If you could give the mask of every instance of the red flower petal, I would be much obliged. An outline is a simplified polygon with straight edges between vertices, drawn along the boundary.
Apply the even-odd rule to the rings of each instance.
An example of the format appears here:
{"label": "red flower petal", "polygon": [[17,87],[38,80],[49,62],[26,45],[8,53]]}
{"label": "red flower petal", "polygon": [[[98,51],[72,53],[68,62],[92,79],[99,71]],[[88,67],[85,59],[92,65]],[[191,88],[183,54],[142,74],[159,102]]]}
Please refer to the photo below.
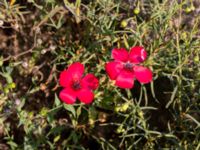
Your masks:
{"label": "red flower petal", "polygon": [[98,79],[92,74],[87,74],[82,80],[82,84],[83,86],[88,88],[94,90],[98,87],[99,83]]}
{"label": "red flower petal", "polygon": [[71,73],[73,75],[73,79],[74,78],[80,79],[82,76],[84,72],[84,65],[79,62],[74,62],[76,63],[71,64],[68,69],[67,71]]}
{"label": "red flower petal", "polygon": [[59,81],[61,86],[66,87],[70,84],[72,78],[71,77],[70,75],[69,77],[69,72],[66,70],[65,70],[61,72],[60,75]]}
{"label": "red flower petal", "polygon": [[147,53],[143,47],[137,46],[136,47],[132,47],[129,54],[129,60],[134,63],[139,63],[143,62],[146,58],[147,57]]}
{"label": "red flower petal", "polygon": [[71,64],[68,69],[61,72],[59,82],[60,80],[60,85],[64,87],[68,87],[71,83],[72,79],[80,80],[80,79],[82,76],[84,72],[84,67],[81,63],[77,62],[72,64]]}
{"label": "red flower petal", "polygon": [[66,88],[62,90],[59,95],[60,99],[67,104],[71,104],[75,103],[76,99],[76,93],[72,90],[70,88],[68,89]]}
{"label": "red flower petal", "polygon": [[123,48],[119,48],[119,49],[116,48],[112,50],[112,58],[113,58],[118,61],[122,61],[125,62],[129,59],[128,58],[129,55],[127,50]]}
{"label": "red flower petal", "polygon": [[125,88],[129,89],[133,87],[134,83],[134,73],[132,72],[127,71],[123,70],[118,76],[116,80],[115,85],[119,86],[121,88]]}
{"label": "red flower petal", "polygon": [[109,76],[111,80],[115,80],[116,79],[118,75],[121,71],[123,67],[123,64],[120,62],[115,61],[113,62],[108,62],[105,66],[106,71]]}
{"label": "red flower petal", "polygon": [[92,93],[93,92],[88,89],[81,89],[78,93],[78,95],[77,95],[80,101],[86,104],[88,104],[92,102],[94,98],[94,94]]}
{"label": "red flower petal", "polygon": [[153,75],[151,70],[145,67],[141,66],[136,66],[134,67],[135,75],[136,79],[141,83],[148,83],[152,81],[152,77]]}

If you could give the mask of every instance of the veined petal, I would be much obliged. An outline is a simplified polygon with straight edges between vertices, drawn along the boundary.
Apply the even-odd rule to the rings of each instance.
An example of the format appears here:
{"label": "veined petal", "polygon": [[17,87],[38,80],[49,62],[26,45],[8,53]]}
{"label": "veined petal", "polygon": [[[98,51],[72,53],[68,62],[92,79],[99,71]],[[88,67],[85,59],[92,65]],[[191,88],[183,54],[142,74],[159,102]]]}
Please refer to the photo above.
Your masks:
{"label": "veined petal", "polygon": [[121,61],[125,62],[128,61],[128,57],[129,55],[127,50],[123,48],[119,48],[118,50],[118,48],[114,48],[112,51],[112,58],[113,58],[117,61]]}
{"label": "veined petal", "polygon": [[137,46],[136,47],[132,47],[129,54],[129,60],[134,63],[139,63],[143,62],[146,58],[147,57],[147,53],[143,47]]}
{"label": "veined petal", "polygon": [[82,80],[82,86],[87,88],[91,90],[91,89],[94,90],[98,87],[99,83],[98,79],[92,74],[87,74]]}
{"label": "veined petal", "polygon": [[125,88],[129,89],[133,87],[134,85],[134,73],[133,72],[129,72],[129,71],[124,70],[117,76],[115,84],[116,85],[121,88]]}
{"label": "veined petal", "polygon": [[81,89],[78,93],[77,95],[79,100],[84,103],[87,104],[91,103],[93,101],[94,97],[94,95],[91,90],[87,89]]}
{"label": "veined petal", "polygon": [[109,62],[105,65],[105,69],[107,73],[111,80],[115,80],[120,72],[122,71],[123,65],[121,62],[113,61],[114,62]]}
{"label": "veined petal", "polygon": [[76,93],[72,90],[69,88],[70,89],[66,88],[62,90],[59,95],[60,99],[67,104],[71,104],[75,103],[76,99]]}
{"label": "veined petal", "polygon": [[148,83],[152,81],[152,79],[153,75],[151,70],[145,67],[141,66],[135,66],[134,69],[136,79],[141,83]]}

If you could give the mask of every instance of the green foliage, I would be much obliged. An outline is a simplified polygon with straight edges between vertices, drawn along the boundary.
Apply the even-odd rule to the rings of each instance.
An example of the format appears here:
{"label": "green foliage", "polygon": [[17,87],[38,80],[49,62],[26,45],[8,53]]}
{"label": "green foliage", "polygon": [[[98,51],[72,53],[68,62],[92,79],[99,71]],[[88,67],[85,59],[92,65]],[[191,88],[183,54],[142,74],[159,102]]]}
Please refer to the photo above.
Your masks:
{"label": "green foliage", "polygon": [[[82,150],[91,149],[115,150],[120,149],[124,150],[139,149],[199,149],[200,129],[200,92],[199,88],[200,74],[199,56],[200,52],[200,17],[199,13],[200,5],[199,0],[184,0],[180,1],[174,0],[95,0],[65,0],[61,1],[51,0],[42,1],[38,0],[18,1],[12,1],[0,0],[0,7],[0,113],[0,136],[1,140],[0,149],[43,149],[78,149]],[[148,58],[144,64],[152,69],[154,74],[154,81],[147,85],[140,85],[137,81],[131,90],[118,89],[106,76],[104,67],[106,62],[111,60],[111,50],[115,47],[122,47],[129,48],[136,45],[143,45],[148,53]],[[84,64],[87,72],[93,73],[100,79],[100,86],[95,92],[95,101],[90,105],[84,105],[79,102],[73,105],[63,104],[59,99],[58,95],[60,91],[59,82],[59,73],[74,61],[79,61]]]}

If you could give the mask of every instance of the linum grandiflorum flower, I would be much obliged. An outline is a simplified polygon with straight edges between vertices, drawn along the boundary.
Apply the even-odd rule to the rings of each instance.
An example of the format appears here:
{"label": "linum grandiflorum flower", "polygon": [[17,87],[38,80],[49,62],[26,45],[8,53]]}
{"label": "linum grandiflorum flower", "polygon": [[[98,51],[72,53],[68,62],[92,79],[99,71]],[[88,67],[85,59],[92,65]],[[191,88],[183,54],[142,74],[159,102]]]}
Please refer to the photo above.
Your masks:
{"label": "linum grandiflorum flower", "polygon": [[140,83],[148,83],[152,81],[152,71],[149,69],[145,67],[140,65],[147,57],[147,53],[144,49],[143,47],[137,46],[136,47],[132,47],[129,53],[126,49],[122,48],[116,49],[118,48],[113,49],[112,52],[112,57],[114,60],[114,61],[106,63],[105,67],[106,71],[109,76],[111,80],[115,80],[115,85],[121,88],[125,88],[129,89],[133,87],[134,85],[134,81],[135,77]]}
{"label": "linum grandiflorum flower", "polygon": [[70,65],[67,70],[62,71],[60,75],[60,85],[65,88],[60,92],[59,96],[62,101],[68,104],[72,104],[75,103],[77,97],[82,103],[88,104],[92,102],[94,98],[93,90],[95,90],[98,86],[99,82],[97,78],[92,74],[88,74],[85,76],[83,76],[84,70],[84,65],[78,62],[77,62]]}

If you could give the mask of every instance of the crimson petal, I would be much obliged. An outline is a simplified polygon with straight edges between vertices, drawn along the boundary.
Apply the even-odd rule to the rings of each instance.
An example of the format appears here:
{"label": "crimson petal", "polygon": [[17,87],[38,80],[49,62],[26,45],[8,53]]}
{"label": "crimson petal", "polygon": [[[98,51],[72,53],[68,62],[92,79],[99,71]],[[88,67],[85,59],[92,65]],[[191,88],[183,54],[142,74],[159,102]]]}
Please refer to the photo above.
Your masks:
{"label": "crimson petal", "polygon": [[87,74],[82,80],[82,84],[83,86],[89,88],[87,89],[91,89],[94,90],[98,87],[99,83],[98,79],[92,74]]}
{"label": "crimson petal", "polygon": [[114,48],[112,51],[112,57],[117,61],[121,61],[125,62],[129,59],[128,58],[129,55],[127,50],[123,48],[118,48],[120,49]]}
{"label": "crimson petal", "polygon": [[145,67],[141,66],[135,66],[134,69],[136,79],[141,83],[148,83],[152,81],[152,79],[153,75],[151,70]]}
{"label": "crimson petal", "polygon": [[67,71],[71,73],[72,76],[73,74],[73,78],[75,78],[80,79],[82,76],[84,72],[84,65],[79,62],[74,62],[76,63],[71,64],[68,69]]}
{"label": "crimson petal", "polygon": [[76,93],[72,90],[70,88],[68,89],[66,88],[62,90],[59,94],[60,99],[67,104],[71,104],[75,103],[76,99]]}
{"label": "crimson petal", "polygon": [[107,73],[111,80],[115,80],[116,79],[118,75],[121,71],[123,67],[123,64],[121,62],[113,61],[114,62],[109,62],[105,65],[105,69]]}
{"label": "crimson petal", "polygon": [[60,85],[64,87],[68,87],[68,86],[70,83],[72,79],[72,77],[67,70],[65,70],[60,73],[59,81]]}
{"label": "crimson petal", "polygon": [[137,46],[136,47],[132,47],[129,54],[129,60],[134,63],[140,63],[144,61],[147,57],[147,53],[143,47]]}
{"label": "crimson petal", "polygon": [[61,72],[59,80],[60,81],[60,85],[64,87],[69,87],[71,85],[71,81],[74,80],[80,80],[84,72],[84,67],[81,63],[77,62],[72,64],[68,67],[68,69]]}
{"label": "crimson petal", "polygon": [[132,72],[127,71],[123,70],[118,76],[116,80],[115,85],[116,85],[121,88],[125,88],[129,89],[133,87],[134,85],[134,73]]}
{"label": "crimson petal", "polygon": [[94,98],[94,94],[92,93],[93,92],[88,89],[81,89],[78,93],[78,95],[77,95],[80,101],[86,104],[88,104],[92,102]]}

